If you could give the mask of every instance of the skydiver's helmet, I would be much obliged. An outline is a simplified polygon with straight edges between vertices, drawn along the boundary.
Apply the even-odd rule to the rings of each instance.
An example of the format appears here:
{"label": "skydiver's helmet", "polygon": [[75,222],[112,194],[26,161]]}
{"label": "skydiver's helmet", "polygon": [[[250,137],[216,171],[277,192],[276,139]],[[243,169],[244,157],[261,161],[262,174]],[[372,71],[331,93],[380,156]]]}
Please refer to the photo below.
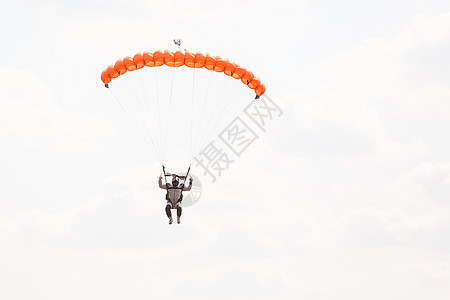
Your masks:
{"label": "skydiver's helmet", "polygon": [[174,186],[178,186],[179,182],[177,178],[175,177],[173,177],[172,182],[173,187]]}

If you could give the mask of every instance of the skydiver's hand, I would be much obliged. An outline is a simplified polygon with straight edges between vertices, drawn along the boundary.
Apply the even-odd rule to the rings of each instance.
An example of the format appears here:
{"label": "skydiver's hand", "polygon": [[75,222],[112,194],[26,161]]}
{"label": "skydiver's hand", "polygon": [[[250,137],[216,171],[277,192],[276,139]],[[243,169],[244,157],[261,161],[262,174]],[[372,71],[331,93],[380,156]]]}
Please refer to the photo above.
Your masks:
{"label": "skydiver's hand", "polygon": [[191,184],[193,181],[193,179],[191,175],[189,182],[190,181]]}
{"label": "skydiver's hand", "polygon": [[162,175],[160,175],[159,180],[162,180]]}

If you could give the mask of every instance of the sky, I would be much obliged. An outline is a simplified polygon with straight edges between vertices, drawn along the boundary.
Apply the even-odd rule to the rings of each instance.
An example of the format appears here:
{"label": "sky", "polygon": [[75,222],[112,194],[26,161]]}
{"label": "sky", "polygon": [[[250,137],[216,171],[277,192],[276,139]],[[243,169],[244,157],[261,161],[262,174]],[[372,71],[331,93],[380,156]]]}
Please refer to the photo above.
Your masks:
{"label": "sky", "polygon": [[[2,1],[0,13],[1,58],[0,73],[0,298],[7,299],[247,299],[447,299],[450,294],[450,81],[450,3],[446,1],[162,1],[18,1]],[[164,192],[157,185],[161,162],[99,80],[101,71],[121,57],[146,50],[173,49],[172,38],[181,38],[183,47],[222,55],[249,67],[266,83],[268,97],[280,110],[263,130],[254,129],[258,137],[238,157],[220,143],[234,161],[214,182],[197,165],[191,169],[203,191],[197,203],[184,207],[181,224],[168,225],[164,210]],[[229,111],[224,122],[240,118],[255,128],[241,106],[238,111]],[[164,162],[174,170],[185,165],[175,158]],[[219,145],[218,133],[211,135]]]}

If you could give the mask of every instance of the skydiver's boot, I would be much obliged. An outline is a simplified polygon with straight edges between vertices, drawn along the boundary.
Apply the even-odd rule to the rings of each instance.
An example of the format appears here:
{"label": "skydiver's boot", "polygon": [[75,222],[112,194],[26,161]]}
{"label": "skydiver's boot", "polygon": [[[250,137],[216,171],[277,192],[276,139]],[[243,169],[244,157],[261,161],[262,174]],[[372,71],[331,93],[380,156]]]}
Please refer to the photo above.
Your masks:
{"label": "skydiver's boot", "polygon": [[173,220],[171,216],[169,219],[169,225],[173,223]]}

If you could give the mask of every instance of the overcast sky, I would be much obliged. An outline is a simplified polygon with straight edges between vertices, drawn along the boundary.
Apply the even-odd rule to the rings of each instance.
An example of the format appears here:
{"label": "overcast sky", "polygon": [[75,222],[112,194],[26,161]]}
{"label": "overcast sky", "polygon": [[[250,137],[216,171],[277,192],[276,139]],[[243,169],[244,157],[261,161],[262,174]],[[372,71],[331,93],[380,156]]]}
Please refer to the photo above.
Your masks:
{"label": "overcast sky", "polygon": [[[201,1],[21,1],[1,1],[0,18],[0,98],[0,298],[5,299],[347,299],[448,299],[450,292],[450,45],[450,1]],[[164,192],[156,186],[161,164],[100,81],[100,71],[119,58],[146,50],[172,48],[171,39],[181,36],[184,47],[222,55],[249,66],[267,84],[267,94],[284,113],[268,123],[266,129],[214,183],[197,168],[192,169],[204,188],[199,202],[183,210],[182,224],[168,225],[164,210]]]}

